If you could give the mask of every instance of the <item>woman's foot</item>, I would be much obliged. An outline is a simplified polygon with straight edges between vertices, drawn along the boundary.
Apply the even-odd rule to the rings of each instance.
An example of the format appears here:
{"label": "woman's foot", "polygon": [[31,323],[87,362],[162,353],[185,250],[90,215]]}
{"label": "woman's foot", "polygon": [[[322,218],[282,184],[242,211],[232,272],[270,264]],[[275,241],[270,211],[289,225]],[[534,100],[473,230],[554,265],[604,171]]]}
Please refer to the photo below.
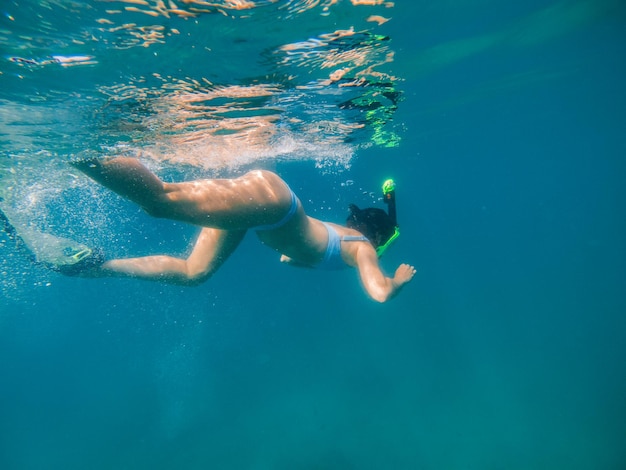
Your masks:
{"label": "woman's foot", "polygon": [[71,254],[68,253],[67,258],[62,263],[50,265],[50,268],[66,276],[87,277],[95,277],[98,273],[102,264],[106,261],[104,253],[101,249],[91,249],[87,248]]}

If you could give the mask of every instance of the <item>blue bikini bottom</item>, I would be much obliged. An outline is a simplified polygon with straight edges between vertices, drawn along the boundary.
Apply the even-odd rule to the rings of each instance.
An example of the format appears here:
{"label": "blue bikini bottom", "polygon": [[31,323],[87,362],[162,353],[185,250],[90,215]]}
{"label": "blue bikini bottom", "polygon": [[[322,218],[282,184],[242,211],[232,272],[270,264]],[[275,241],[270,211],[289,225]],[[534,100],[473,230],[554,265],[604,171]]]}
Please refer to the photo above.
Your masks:
{"label": "blue bikini bottom", "polygon": [[264,231],[273,230],[281,227],[288,223],[296,213],[298,208],[298,203],[297,198],[294,192],[289,188],[291,195],[291,205],[289,210],[287,214],[277,222],[272,224],[262,225],[251,228],[253,230],[260,231]]}

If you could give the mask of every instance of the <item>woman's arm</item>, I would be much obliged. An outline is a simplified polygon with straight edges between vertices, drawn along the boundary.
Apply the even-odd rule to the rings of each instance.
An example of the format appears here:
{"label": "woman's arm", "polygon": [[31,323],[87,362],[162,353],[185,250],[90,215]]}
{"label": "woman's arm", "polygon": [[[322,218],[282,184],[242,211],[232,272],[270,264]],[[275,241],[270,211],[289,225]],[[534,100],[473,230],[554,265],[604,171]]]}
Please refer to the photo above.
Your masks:
{"label": "woman's arm", "polygon": [[412,279],[416,272],[413,266],[406,264],[401,264],[396,271],[393,278],[386,277],[381,270],[375,250],[371,249],[359,249],[356,258],[357,267],[361,281],[368,295],[374,300],[378,302],[385,302],[397,295],[401,288]]}

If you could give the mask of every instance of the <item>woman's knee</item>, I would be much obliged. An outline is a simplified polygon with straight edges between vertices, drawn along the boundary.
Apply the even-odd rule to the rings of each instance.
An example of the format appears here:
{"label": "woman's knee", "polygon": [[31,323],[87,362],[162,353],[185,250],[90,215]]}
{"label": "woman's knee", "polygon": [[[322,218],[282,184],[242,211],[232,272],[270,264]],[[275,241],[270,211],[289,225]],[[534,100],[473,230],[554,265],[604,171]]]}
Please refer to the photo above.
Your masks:
{"label": "woman's knee", "polygon": [[194,287],[199,285],[207,281],[211,276],[206,274],[203,275],[199,274],[195,275],[185,274],[184,275],[178,276],[172,280],[174,284],[190,287]]}
{"label": "woman's knee", "polygon": [[185,284],[192,286],[196,286],[205,282],[212,276],[213,272],[210,268],[203,268],[199,267],[187,266],[185,277]]}

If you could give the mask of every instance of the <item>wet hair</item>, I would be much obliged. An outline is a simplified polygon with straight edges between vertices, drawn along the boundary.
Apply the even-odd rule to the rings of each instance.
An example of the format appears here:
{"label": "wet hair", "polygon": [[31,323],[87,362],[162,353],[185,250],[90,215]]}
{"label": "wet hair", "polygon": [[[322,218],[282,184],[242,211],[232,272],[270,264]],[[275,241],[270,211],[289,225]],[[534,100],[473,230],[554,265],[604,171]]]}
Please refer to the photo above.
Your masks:
{"label": "wet hair", "polygon": [[361,209],[351,203],[349,206],[350,213],[346,221],[346,226],[356,230],[363,234],[376,248],[385,244],[394,233],[396,225],[391,217],[384,210],[376,208],[369,208]]}

